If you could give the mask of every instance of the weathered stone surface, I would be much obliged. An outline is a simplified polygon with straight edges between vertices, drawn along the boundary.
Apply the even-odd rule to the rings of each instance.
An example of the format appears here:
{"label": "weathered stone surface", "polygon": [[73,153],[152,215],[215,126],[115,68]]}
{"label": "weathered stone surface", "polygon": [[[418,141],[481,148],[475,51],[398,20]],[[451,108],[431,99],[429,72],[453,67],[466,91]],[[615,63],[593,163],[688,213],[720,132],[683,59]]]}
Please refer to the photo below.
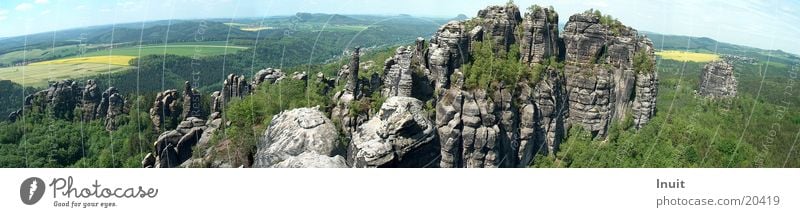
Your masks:
{"label": "weathered stone surface", "polygon": [[[642,52],[649,56],[651,60],[655,59],[652,52],[652,42],[648,39],[639,35],[636,30],[620,24],[615,27],[600,23],[600,18],[592,13],[586,12],[571,16],[565,28],[564,38],[566,67],[565,67],[567,91],[569,98],[569,122],[580,125],[585,129],[600,137],[605,136],[611,121],[624,119],[626,115],[634,115],[633,119],[639,120],[641,124],[637,124],[637,128],[646,123],[655,112],[655,96],[657,88],[657,76],[655,71],[635,71],[633,64],[634,53]],[[648,93],[638,94],[640,90]]]}
{"label": "weathered stone surface", "polygon": [[157,94],[154,102],[152,107],[149,112],[151,120],[153,124],[154,128],[157,132],[162,132],[166,130],[172,126],[166,126],[166,124],[174,123],[178,123],[180,120],[181,111],[183,107],[182,102],[179,95],[177,91],[173,89],[164,91]]}
{"label": "weathered stone surface", "polygon": [[371,85],[372,82],[362,82],[358,77],[359,55],[360,48],[356,47],[348,65],[343,65],[338,75],[337,83],[344,81],[345,82],[345,89],[334,94],[331,102],[334,102],[334,106],[331,112],[331,119],[339,124],[343,133],[348,136],[355,130],[357,126],[369,119],[369,113],[351,114],[351,106],[359,101],[364,94],[362,90],[367,89],[372,89],[372,87],[366,88],[363,86]]}
{"label": "weathered stone surface", "polygon": [[521,24],[522,26],[522,36],[519,41],[521,58],[521,62],[531,64],[536,63],[540,63],[550,57],[557,57],[559,52],[558,43],[559,38],[558,27],[558,14],[554,11],[548,8],[539,7],[532,13],[526,13]]}
{"label": "weathered stone surface", "polygon": [[463,22],[451,21],[443,26],[435,33],[430,42],[426,56],[426,65],[429,72],[429,76],[435,80],[435,84],[434,89],[438,91],[450,87],[450,75],[465,62],[469,59],[469,51],[470,37],[466,31]]}
{"label": "weathered stone surface", "polygon": [[703,68],[700,79],[700,84],[698,93],[702,96],[712,98],[731,98],[736,96],[737,90],[737,80],[735,77],[733,65],[724,60],[718,60],[707,63]]}
{"label": "weathered stone surface", "polygon": [[[166,131],[160,135],[153,145],[154,149],[155,157],[157,164],[155,167],[160,168],[167,168],[176,167],[193,157],[193,148],[199,145],[202,141],[207,142],[212,134],[204,134],[207,128],[206,121],[195,117],[190,117],[180,123],[175,130]],[[148,161],[147,156],[142,162]],[[148,166],[143,163],[143,167]]]}
{"label": "weathered stone surface", "polygon": [[124,98],[118,92],[114,87],[111,87],[103,93],[103,99],[101,102],[102,107],[107,107],[105,118],[105,122],[106,130],[111,131],[116,130],[117,125],[117,117],[125,113],[125,106],[126,102]]}
{"label": "weathered stone surface", "polygon": [[155,157],[152,153],[148,153],[142,161],[142,167],[145,168],[151,168],[155,167],[155,161],[156,163]]}
{"label": "weathered stone surface", "polygon": [[202,117],[201,110],[201,98],[199,93],[197,90],[193,89],[188,80],[184,84],[184,89],[182,98],[183,102],[182,103],[182,107],[181,120],[185,120],[186,118],[193,117]]}
{"label": "weathered stone surface", "polygon": [[335,128],[330,119],[326,118],[317,108],[300,108],[281,112],[275,116],[257,146],[257,153],[255,154],[253,167],[297,167],[301,166],[318,167],[347,167],[340,153],[344,153],[343,147],[338,145],[338,135]]}
{"label": "weathered stone surface", "polygon": [[267,68],[261,70],[256,73],[251,84],[252,87],[255,88],[259,86],[263,83],[266,82],[270,84],[272,84],[279,80],[285,78],[285,74],[279,69]]}
{"label": "weathered stone surface", "polygon": [[517,25],[519,25],[522,20],[519,9],[516,5],[510,4],[503,6],[491,6],[479,11],[477,17],[481,20],[480,24],[483,28],[483,38],[488,39],[493,41],[495,45],[494,47],[496,51],[502,49],[509,50],[509,46],[516,43],[515,33]]}
{"label": "weathered stone surface", "polygon": [[88,80],[87,83],[82,92],[82,105],[83,121],[88,121],[92,120],[96,118],[96,110],[100,103],[102,96],[99,88],[94,80]]}
{"label": "weathered stone surface", "polygon": [[436,141],[436,128],[433,122],[427,116],[422,107],[422,101],[410,97],[397,96],[388,98],[374,117],[364,124],[359,126],[357,131],[353,134],[352,141],[348,151],[347,161],[357,167],[425,167],[436,166],[438,145]]}
{"label": "weathered stone surface", "polygon": [[[517,158],[517,153],[502,149],[513,146],[511,144],[501,144],[503,139],[499,138],[502,132],[500,128],[497,108],[492,98],[488,96],[486,91],[481,89],[471,90],[462,90],[463,84],[463,75],[457,70],[453,75],[456,80],[453,86],[446,91],[436,106],[436,121],[441,149],[441,156],[440,167],[497,167],[510,164],[516,160],[504,159],[508,157]],[[510,133],[516,131],[509,128]]]}
{"label": "weathered stone surface", "polygon": [[243,75],[237,76],[233,74],[229,74],[227,78],[223,82],[223,88],[220,93],[222,101],[222,104],[227,104],[231,99],[236,98],[240,98],[249,95],[252,87],[247,82]]}
{"label": "weathered stone surface", "polygon": [[401,96],[405,96],[409,97],[412,96],[413,81],[412,74],[416,73],[411,66],[413,51],[411,47],[401,47],[403,46],[397,48],[394,56],[386,60],[384,66],[383,90],[381,92],[382,97]]}

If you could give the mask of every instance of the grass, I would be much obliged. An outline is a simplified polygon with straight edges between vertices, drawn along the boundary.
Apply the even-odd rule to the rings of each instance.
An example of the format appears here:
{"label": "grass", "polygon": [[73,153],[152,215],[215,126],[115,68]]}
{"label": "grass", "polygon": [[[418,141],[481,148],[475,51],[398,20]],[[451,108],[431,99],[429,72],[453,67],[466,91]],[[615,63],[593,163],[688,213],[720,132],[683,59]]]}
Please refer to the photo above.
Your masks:
{"label": "grass", "polygon": [[23,86],[44,87],[48,86],[48,81],[56,81],[69,78],[74,79],[96,75],[104,73],[116,73],[131,67],[124,65],[112,65],[105,63],[73,62],[70,63],[48,64],[32,64],[24,67],[20,66],[14,67],[0,68],[0,80],[10,80]]}
{"label": "grass", "polygon": [[[78,45],[66,45],[64,46],[59,46],[54,48],[38,49],[29,49],[26,51],[15,51],[7,53],[0,55],[0,64],[10,64],[17,61],[46,58],[53,56],[63,56],[61,57],[73,56],[79,53],[81,49],[80,49]],[[90,49],[100,47],[109,46],[105,44],[100,44],[98,45],[83,45],[82,48],[85,49]]]}
{"label": "grass", "polygon": [[86,57],[68,58],[32,63],[28,66],[51,65],[56,65],[57,67],[61,67],[58,65],[69,64],[92,63],[127,66],[130,60],[136,58],[133,56],[125,56],[114,55],[110,56],[92,56]]}
{"label": "grass", "polygon": [[720,59],[720,56],[715,54],[705,53],[690,52],[674,50],[667,50],[656,52],[656,55],[664,59],[669,59],[679,61],[702,62],[708,62]]}
{"label": "grass", "polygon": [[[185,56],[206,56],[221,55],[226,53],[230,54],[242,50],[247,49],[247,47],[237,46],[227,46],[227,50],[223,42],[222,44],[216,43],[191,44],[187,43],[166,44],[166,53],[171,54]],[[111,50],[105,50],[87,53],[83,56],[106,56],[110,55],[123,56],[130,56],[134,57],[150,55],[163,55],[165,52],[165,45],[145,45],[141,47],[137,46],[118,48]]]}

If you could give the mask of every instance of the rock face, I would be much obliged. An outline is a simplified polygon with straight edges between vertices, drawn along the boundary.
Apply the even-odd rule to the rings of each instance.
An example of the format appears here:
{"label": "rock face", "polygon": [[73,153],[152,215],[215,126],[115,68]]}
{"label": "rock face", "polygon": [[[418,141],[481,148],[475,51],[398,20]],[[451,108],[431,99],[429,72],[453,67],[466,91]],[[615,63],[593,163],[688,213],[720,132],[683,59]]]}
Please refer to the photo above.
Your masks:
{"label": "rock face", "polygon": [[359,127],[353,135],[347,158],[350,163],[356,167],[426,167],[435,166],[438,155],[435,151],[439,149],[436,139],[436,129],[433,121],[428,118],[422,108],[422,101],[410,97],[396,96],[388,98],[374,117]]}
{"label": "rock face", "polygon": [[[143,167],[168,168],[176,167],[192,157],[192,151],[193,147],[197,146],[206,128],[206,123],[204,120],[194,117],[190,117],[180,123],[176,129],[162,133],[154,143],[154,156],[146,157],[143,161]],[[147,159],[152,157],[155,159]],[[152,163],[155,165],[148,165]]]}
{"label": "rock face", "polygon": [[412,96],[413,81],[412,74],[416,72],[412,71],[411,64],[413,52],[411,47],[398,47],[394,56],[386,60],[384,66],[383,90],[381,92],[382,97],[400,96]]}
{"label": "rock face", "polygon": [[[503,152],[498,138],[501,134],[494,102],[484,89],[472,90],[462,90],[464,78],[462,73],[458,70],[453,75],[454,83],[452,87],[445,92],[438,102],[436,108],[436,123],[441,147],[440,151],[441,156],[440,167],[448,168],[453,167],[497,167],[504,162],[503,158],[508,156],[515,157],[517,153]],[[510,147],[512,144],[504,144]]]}
{"label": "rock face", "polygon": [[435,81],[434,89],[438,91],[450,87],[450,75],[465,62],[469,59],[469,51],[470,37],[465,27],[463,22],[451,21],[439,29],[430,40],[430,44],[426,53],[425,64],[428,70],[427,75]]}
{"label": "rock face", "polygon": [[82,105],[83,121],[89,121],[95,119],[97,115],[96,112],[100,103],[102,96],[100,90],[94,80],[88,80],[87,83],[82,92]]}
{"label": "rock face", "polygon": [[173,123],[178,123],[180,120],[181,111],[183,107],[181,103],[180,96],[176,90],[167,90],[157,94],[154,102],[152,107],[149,112],[151,120],[155,129],[159,132],[172,127],[166,125]]}
{"label": "rock face", "polygon": [[737,80],[735,77],[733,65],[724,60],[718,60],[707,63],[704,67],[701,74],[698,94],[705,97],[714,98],[731,98],[736,96],[737,88]]}
{"label": "rock face", "polygon": [[111,131],[116,130],[117,124],[117,117],[125,112],[125,100],[118,92],[115,87],[111,87],[103,92],[103,99],[101,100],[100,107],[105,109],[105,112],[96,112],[99,114],[104,114],[105,118],[105,122],[106,130]]}
{"label": "rock face", "polygon": [[567,82],[567,92],[569,96],[569,122],[580,126],[601,137],[605,136],[611,121],[624,119],[626,115],[634,115],[633,119],[638,120],[637,128],[646,123],[655,112],[655,104],[657,85],[657,76],[654,71],[636,71],[633,65],[633,58],[636,53],[645,53],[652,62],[652,42],[643,36],[639,36],[637,31],[621,24],[611,26],[600,22],[600,17],[589,12],[571,16],[565,28],[564,39]]}
{"label": "rock face", "polygon": [[515,36],[516,27],[521,23],[522,19],[520,15],[519,9],[516,5],[510,4],[512,5],[500,6],[491,6],[479,11],[477,15],[483,30],[483,40],[491,40],[494,42],[496,51],[502,48],[508,51],[510,45],[515,44],[517,40]]}
{"label": "rock face", "polygon": [[182,107],[181,120],[185,120],[186,118],[193,117],[202,117],[201,110],[201,98],[199,92],[192,88],[191,84],[187,80],[184,85],[183,100]]}
{"label": "rock face", "polygon": [[[648,62],[654,59],[652,43],[636,31],[615,21],[611,24],[600,23],[600,18],[592,12],[571,16],[562,38],[558,38],[558,16],[553,9],[534,6],[532,11],[519,18],[518,9],[512,6],[493,6],[481,11],[476,19],[465,23],[478,23],[467,35],[472,41],[491,40],[497,45],[519,44],[521,53],[520,61],[540,71],[540,79],[533,81],[522,78],[519,84],[512,85],[495,82],[490,90],[478,89],[464,89],[463,76],[455,66],[450,86],[444,86],[436,104],[436,122],[441,148],[441,167],[522,167],[530,165],[535,155],[557,152],[562,139],[571,126],[578,125],[601,137],[605,135],[611,121],[619,121],[630,115],[637,129],[645,125],[655,113],[658,77],[653,68],[634,67],[634,55],[646,55]],[[551,64],[551,58],[566,65],[563,69]],[[520,34],[508,33],[508,28],[519,29]],[[436,66],[428,63],[429,70],[434,71]],[[430,63],[433,56],[428,55],[426,61]],[[451,23],[442,28],[459,25]]]}
{"label": "rock face", "polygon": [[348,167],[342,154],[344,151],[342,146],[338,145],[338,134],[330,119],[326,118],[317,108],[300,108],[282,112],[274,117],[257,146],[257,153],[255,154],[253,167]]}
{"label": "rock face", "polygon": [[369,119],[369,112],[365,113],[351,114],[352,106],[359,106],[357,104],[363,95],[360,90],[372,88],[363,88],[362,86],[369,86],[371,82],[362,82],[358,77],[359,55],[359,48],[355,48],[353,55],[349,64],[343,66],[339,73],[338,82],[345,81],[345,89],[334,94],[332,101],[334,104],[331,114],[331,119],[340,124],[342,132],[346,135],[350,135],[356,128],[360,124]]}
{"label": "rock face", "polygon": [[526,13],[521,24],[523,34],[519,42],[521,58],[521,62],[531,64],[536,63],[540,63],[548,57],[557,57],[559,50],[558,45],[559,41],[558,24],[558,16],[556,12],[548,8],[536,7],[532,13]]}
{"label": "rock face", "polygon": [[266,68],[268,69],[263,69],[257,72],[255,75],[251,84],[252,87],[257,87],[261,84],[265,82],[272,84],[279,80],[284,78],[285,74],[279,69]]}
{"label": "rock face", "polygon": [[[46,89],[27,96],[23,105],[26,112],[44,112],[48,110],[52,110],[52,115],[56,118],[67,120],[73,120],[73,118],[79,118],[83,121],[89,121],[97,119],[103,119],[107,130],[111,131],[116,129],[116,117],[127,112],[125,108],[125,101],[121,94],[113,87],[109,87],[106,91],[101,93],[97,83],[93,80],[88,80],[85,86],[81,87],[77,82],[70,80],[63,80],[52,84]],[[14,121],[23,114],[23,108],[9,115],[9,120]],[[73,117],[75,109],[80,110],[80,117]]]}

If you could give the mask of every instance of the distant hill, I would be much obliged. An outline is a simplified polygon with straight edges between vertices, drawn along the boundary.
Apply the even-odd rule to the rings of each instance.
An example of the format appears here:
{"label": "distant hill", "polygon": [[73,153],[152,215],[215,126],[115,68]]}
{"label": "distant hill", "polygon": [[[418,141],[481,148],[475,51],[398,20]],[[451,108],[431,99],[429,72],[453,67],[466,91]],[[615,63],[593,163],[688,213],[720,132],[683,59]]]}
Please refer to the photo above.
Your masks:
{"label": "distant hill", "polygon": [[714,53],[732,55],[751,57],[761,61],[767,61],[768,58],[771,62],[776,62],[789,65],[800,62],[800,57],[790,53],[785,52],[781,50],[768,50],[739,45],[724,42],[720,42],[707,37],[697,37],[687,36],[669,35],[650,32],[641,32],[652,40],[655,48],[665,50],[686,50],[696,52]]}

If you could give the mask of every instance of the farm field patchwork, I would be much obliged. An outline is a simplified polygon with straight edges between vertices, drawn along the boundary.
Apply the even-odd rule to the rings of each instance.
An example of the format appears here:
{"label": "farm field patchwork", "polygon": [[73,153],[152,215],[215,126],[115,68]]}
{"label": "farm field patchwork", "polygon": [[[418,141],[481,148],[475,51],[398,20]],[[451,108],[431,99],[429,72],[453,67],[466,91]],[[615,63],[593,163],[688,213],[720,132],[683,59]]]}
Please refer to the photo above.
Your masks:
{"label": "farm field patchwork", "polygon": [[704,53],[691,52],[674,50],[665,50],[663,51],[659,51],[655,53],[657,55],[662,58],[674,60],[679,61],[704,62],[708,62],[720,59],[720,56],[716,54]]}
{"label": "farm field patchwork", "polygon": [[131,67],[124,65],[117,65],[101,63],[79,62],[71,62],[73,63],[50,64],[43,64],[23,66],[0,68],[0,80],[8,80],[25,86],[44,87],[48,86],[48,81],[56,81],[69,78],[76,79],[106,73],[115,73],[120,72]]}

